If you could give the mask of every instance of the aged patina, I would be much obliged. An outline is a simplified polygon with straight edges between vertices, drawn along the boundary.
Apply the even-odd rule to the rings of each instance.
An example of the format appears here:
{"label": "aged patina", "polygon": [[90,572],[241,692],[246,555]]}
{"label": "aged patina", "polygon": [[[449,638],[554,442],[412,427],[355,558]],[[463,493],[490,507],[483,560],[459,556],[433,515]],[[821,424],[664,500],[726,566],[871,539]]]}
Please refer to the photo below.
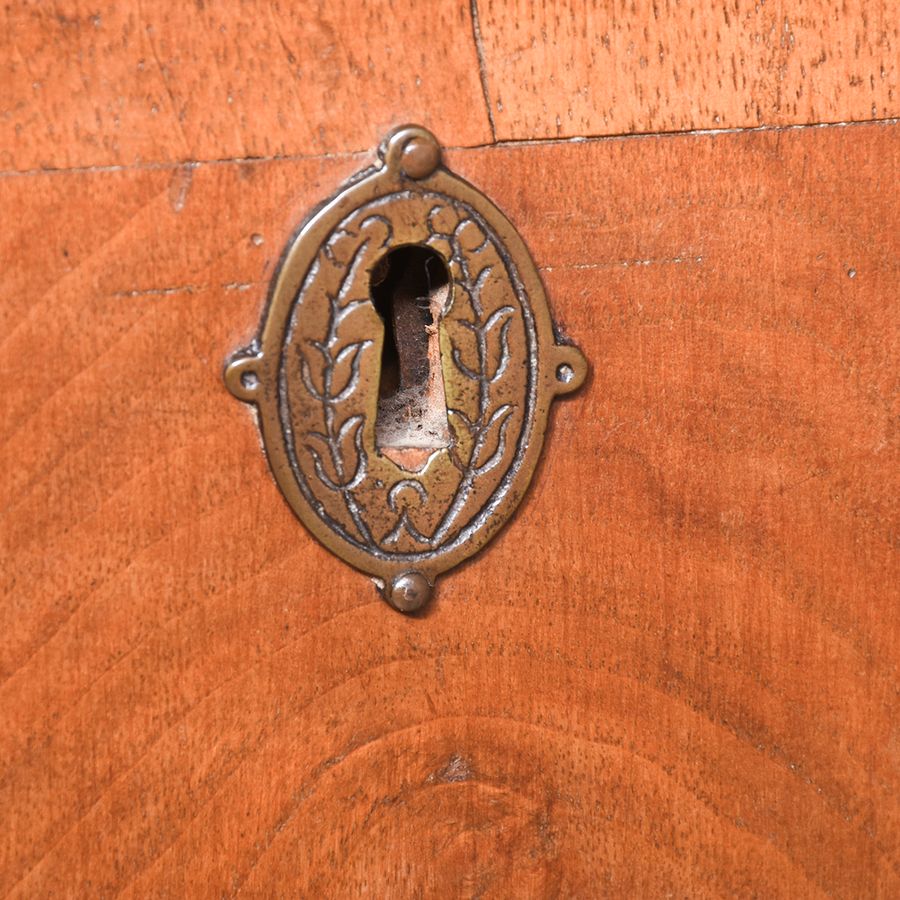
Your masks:
{"label": "aged patina", "polygon": [[373,576],[387,600],[406,613],[420,608],[429,600],[436,577],[482,548],[512,514],[529,484],[541,450],[552,400],[581,386],[587,372],[585,358],[575,346],[557,343],[540,277],[524,243],[511,223],[488,198],[442,166],[440,146],[431,133],[415,125],[396,129],[379,148],[379,163],[358,175],[310,218],[289,246],[274,281],[258,338],[229,359],[224,383],[237,398],[256,405],[265,451],[278,486],[297,515],[319,540],[347,562]]}

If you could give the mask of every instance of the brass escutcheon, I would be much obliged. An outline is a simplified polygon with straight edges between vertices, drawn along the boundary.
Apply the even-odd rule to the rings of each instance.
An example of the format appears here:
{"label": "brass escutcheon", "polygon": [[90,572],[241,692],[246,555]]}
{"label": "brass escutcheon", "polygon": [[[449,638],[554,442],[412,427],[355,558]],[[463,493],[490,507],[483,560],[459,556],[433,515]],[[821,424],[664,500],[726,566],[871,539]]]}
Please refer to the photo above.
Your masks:
{"label": "brass escutcheon", "polygon": [[527,489],[540,454],[552,399],[579,388],[586,376],[587,362],[575,346],[557,343],[545,294],[535,265],[515,227],[487,197],[442,166],[440,145],[430,132],[414,125],[395,129],[379,149],[380,163],[358,174],[308,220],[288,246],[273,282],[258,338],[227,361],[223,380],[235,398],[256,405],[265,453],[278,486],[297,516],[328,549],[374,578],[386,600],[406,613],[421,608],[429,599],[437,576],[479,551],[509,519]]}

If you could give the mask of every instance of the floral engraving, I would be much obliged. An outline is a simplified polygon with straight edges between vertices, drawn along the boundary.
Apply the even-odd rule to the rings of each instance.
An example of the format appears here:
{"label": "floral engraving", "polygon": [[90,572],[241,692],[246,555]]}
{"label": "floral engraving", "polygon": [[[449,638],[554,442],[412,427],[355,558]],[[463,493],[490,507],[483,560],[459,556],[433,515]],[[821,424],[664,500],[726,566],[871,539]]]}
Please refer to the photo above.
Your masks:
{"label": "floral engraving", "polygon": [[538,462],[553,399],[578,389],[587,376],[587,362],[575,345],[557,342],[539,271],[515,228],[487,197],[446,168],[436,137],[421,126],[405,125],[391,131],[378,148],[378,158],[313,211],[286,247],[274,277],[259,331],[251,343],[231,356],[222,375],[230,393],[253,408],[273,478],[297,517],[326,548],[372,577],[385,599],[402,613],[421,609],[431,596],[436,577],[483,548],[519,505]]}
{"label": "floral engraving", "polygon": [[[328,304],[328,318],[326,332],[321,340],[308,339],[308,343],[322,359],[319,369],[311,365],[307,355],[301,351],[299,355],[302,381],[311,397],[321,404],[324,431],[310,430],[305,433],[305,447],[312,459],[316,476],[327,489],[340,495],[362,539],[368,543],[372,542],[372,536],[353,493],[366,478],[368,461],[362,438],[363,414],[353,414],[339,421],[339,408],[357,392],[359,384],[361,353],[373,343],[369,340],[354,341],[341,346],[339,332],[341,324],[366,301],[348,299],[348,294],[355,278],[366,246],[364,241],[355,252],[337,291],[326,293]],[[322,252],[328,255],[332,250],[327,243]]]}
{"label": "floral engraving", "polygon": [[295,397],[301,386],[306,398],[295,399],[292,414],[297,477],[319,517],[343,538],[381,558],[411,557],[440,550],[454,539],[479,510],[478,491],[487,498],[510,461],[510,439],[514,429],[521,434],[525,415],[505,381],[513,361],[511,338],[517,320],[520,346],[523,332],[521,304],[511,282],[501,247],[484,223],[465,205],[440,195],[417,195],[413,199],[427,202],[420,242],[443,254],[448,264],[453,285],[439,328],[445,329],[447,358],[441,360],[448,389],[447,418],[451,436],[450,446],[435,452],[441,458],[428,464],[447,472],[432,481],[397,468],[378,453],[374,443],[374,423],[367,397],[376,384],[378,362],[371,337],[363,337],[357,316],[375,313],[368,295],[369,272],[379,255],[398,243],[392,218],[368,210],[349,217],[323,244],[297,299],[299,310],[314,288],[322,293],[327,310],[316,333],[306,334],[308,326],[295,328],[295,365],[285,371]]}

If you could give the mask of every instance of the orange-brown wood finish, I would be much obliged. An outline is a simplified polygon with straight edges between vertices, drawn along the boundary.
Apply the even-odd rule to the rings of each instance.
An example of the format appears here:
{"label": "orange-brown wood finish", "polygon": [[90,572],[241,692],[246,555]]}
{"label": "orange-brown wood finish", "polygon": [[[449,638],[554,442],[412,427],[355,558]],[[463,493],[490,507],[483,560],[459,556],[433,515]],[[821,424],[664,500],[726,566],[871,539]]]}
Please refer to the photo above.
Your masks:
{"label": "orange-brown wood finish", "polygon": [[[570,85],[609,86],[599,62],[661,91],[660,73],[627,50],[645,8],[481,3],[456,5],[288,4],[10,4],[2,33],[0,297],[0,548],[0,896],[658,897],[893,897],[900,894],[900,610],[897,592],[897,399],[900,125],[890,122],[603,138],[607,132],[757,126],[742,110],[770,105],[748,16],[766,16],[825,62],[784,76],[820,97],[761,119],[793,126],[896,115],[896,17],[889,4],[729,6],[739,88],[713,87],[710,13],[670,4],[648,25],[697,77],[657,110],[643,93],[614,94],[567,120],[559,111]],[[594,370],[583,391],[557,405],[536,482],[513,521],[487,550],[445,578],[427,614],[407,618],[390,610],[367,580],[323,550],[294,518],[269,476],[251,416],[222,387],[222,362],[256,330],[269,279],[286,239],[308,210],[363,164],[387,125],[415,118],[437,131],[453,169],[485,191],[515,223],[541,269],[555,317],[583,349]],[[492,143],[557,134],[556,115],[584,142]],[[609,48],[595,25],[611,15]]]}
{"label": "orange-brown wood finish", "polygon": [[898,54],[900,50],[900,18],[893,3],[867,0],[767,0],[683,3],[671,0],[636,0],[604,3],[596,0],[538,3],[527,0],[481,0],[478,5],[492,114],[497,138],[533,138],[846,121],[897,116]]}

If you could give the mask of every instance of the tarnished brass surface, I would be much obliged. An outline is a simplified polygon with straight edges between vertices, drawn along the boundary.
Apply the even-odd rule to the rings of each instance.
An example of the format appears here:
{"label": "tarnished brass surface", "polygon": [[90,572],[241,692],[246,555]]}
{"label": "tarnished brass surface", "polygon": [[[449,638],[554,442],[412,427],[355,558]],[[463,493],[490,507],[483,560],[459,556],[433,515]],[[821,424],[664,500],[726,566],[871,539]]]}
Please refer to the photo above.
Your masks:
{"label": "tarnished brass surface", "polygon": [[[588,366],[576,346],[556,344],[544,290],[532,259],[514,227],[484,195],[442,166],[439,143],[426,129],[408,125],[393,131],[379,150],[380,164],[361,173],[310,218],[288,248],[274,281],[258,338],[228,361],[223,378],[235,397],[257,406],[265,452],[278,485],[296,514],[321,542],[347,562],[374,577],[394,607],[410,612],[426,604],[437,576],[481,549],[512,514],[527,488],[540,453],[552,400],[581,386]],[[378,405],[386,324],[373,303],[373,292],[384,279],[387,253],[411,245],[431,248],[447,266],[449,284],[396,310],[392,332],[399,345],[399,393]],[[416,338],[416,309],[422,309],[423,334]]]}

